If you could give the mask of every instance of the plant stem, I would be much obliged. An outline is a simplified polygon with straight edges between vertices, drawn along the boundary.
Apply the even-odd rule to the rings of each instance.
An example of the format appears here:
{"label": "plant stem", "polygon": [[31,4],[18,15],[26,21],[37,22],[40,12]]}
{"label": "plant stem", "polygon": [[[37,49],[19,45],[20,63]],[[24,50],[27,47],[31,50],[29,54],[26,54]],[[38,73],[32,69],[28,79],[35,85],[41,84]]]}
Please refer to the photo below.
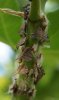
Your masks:
{"label": "plant stem", "polygon": [[40,26],[40,22],[39,17],[40,19],[41,6],[41,0],[32,0],[31,4],[31,8],[29,16],[30,21],[29,19],[28,24],[28,28],[27,33],[29,34],[30,33],[31,34],[35,32],[38,28]]}
{"label": "plant stem", "polygon": [[[31,5],[31,10],[28,18],[29,19],[25,19],[25,26],[27,27],[23,27],[27,29],[25,31],[24,29],[25,35],[23,34],[21,38],[23,39],[21,40],[24,40],[25,37],[25,41],[24,41],[20,41],[24,43],[22,44],[21,42],[19,46],[22,46],[22,54],[20,58],[19,59],[19,63],[21,60],[21,67],[19,64],[20,69],[19,67],[19,73],[18,73],[20,77],[18,79],[14,85],[12,89],[13,89],[13,93],[16,94],[16,98],[13,97],[13,100],[24,100],[24,97],[26,97],[26,100],[31,100],[35,96],[36,88],[35,88],[37,83],[42,77],[44,74],[44,69],[43,71],[42,67],[40,63],[38,63],[38,59],[40,62],[41,57],[41,53],[38,53],[39,48],[40,44],[41,46],[43,42],[46,41],[45,36],[45,31],[46,27],[45,23],[46,21],[44,16],[42,16],[44,17],[40,16],[41,10],[41,0],[32,0]],[[34,47],[34,45],[38,46],[38,49]],[[19,92],[20,93],[22,96],[19,95]],[[25,95],[23,96],[23,94],[27,94]],[[24,17],[26,18],[26,16]],[[18,86],[17,84],[18,82]],[[21,97],[17,97],[19,96]],[[18,92],[18,95],[17,94]]]}
{"label": "plant stem", "polygon": [[31,20],[34,21],[39,19],[40,11],[41,6],[40,8],[41,0],[32,0],[31,8],[30,17]]}

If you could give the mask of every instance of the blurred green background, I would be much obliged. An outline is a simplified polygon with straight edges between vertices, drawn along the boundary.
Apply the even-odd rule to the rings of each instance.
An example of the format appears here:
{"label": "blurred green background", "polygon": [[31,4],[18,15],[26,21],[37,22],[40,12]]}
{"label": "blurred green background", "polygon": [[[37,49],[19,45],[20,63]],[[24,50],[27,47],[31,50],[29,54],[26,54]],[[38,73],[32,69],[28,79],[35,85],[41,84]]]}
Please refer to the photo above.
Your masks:
{"label": "blurred green background", "polygon": [[[45,71],[45,75],[37,85],[37,92],[36,96],[34,100],[59,100],[59,0],[47,0],[42,0],[42,2],[44,1],[45,7],[45,9],[44,10],[47,16],[49,25],[48,28],[48,33],[50,41],[49,43],[45,44],[44,45],[41,49],[43,56],[43,66]],[[8,90],[10,83],[11,85],[13,73],[15,69],[15,59],[16,53],[15,51],[17,42],[19,41],[20,37],[18,33],[19,30],[21,25],[22,25],[23,21],[24,20],[20,17],[18,17],[0,12],[0,100],[11,100],[11,96],[8,94]],[[10,8],[17,11],[22,10],[22,7],[29,1],[27,0],[0,0],[0,8]]]}

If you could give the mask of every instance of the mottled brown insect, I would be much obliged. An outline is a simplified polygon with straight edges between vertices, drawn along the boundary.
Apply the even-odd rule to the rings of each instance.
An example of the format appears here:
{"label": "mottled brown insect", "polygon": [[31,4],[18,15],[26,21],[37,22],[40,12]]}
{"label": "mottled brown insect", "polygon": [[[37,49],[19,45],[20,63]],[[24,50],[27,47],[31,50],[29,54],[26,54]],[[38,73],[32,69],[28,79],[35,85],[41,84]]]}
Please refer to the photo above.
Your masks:
{"label": "mottled brown insect", "polygon": [[36,67],[35,69],[34,80],[34,84],[37,84],[39,80],[44,76],[42,75],[45,75],[44,69],[41,67]]}
{"label": "mottled brown insect", "polygon": [[23,53],[20,58],[21,59],[23,59],[27,61],[32,60],[32,55],[33,57],[32,52],[33,54],[33,49],[30,47],[28,47],[24,49]]}
{"label": "mottled brown insect", "polygon": [[48,37],[46,33],[41,29],[43,28],[39,28],[36,33],[37,38],[40,44],[41,43],[45,43],[43,42],[47,41]]}

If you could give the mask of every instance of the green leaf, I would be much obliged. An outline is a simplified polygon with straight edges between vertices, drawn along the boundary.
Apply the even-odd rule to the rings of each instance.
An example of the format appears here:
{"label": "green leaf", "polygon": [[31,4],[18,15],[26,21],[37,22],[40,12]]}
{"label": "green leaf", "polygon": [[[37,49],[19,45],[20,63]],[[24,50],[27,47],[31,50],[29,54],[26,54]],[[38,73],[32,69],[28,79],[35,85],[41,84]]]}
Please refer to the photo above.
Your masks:
{"label": "green leaf", "polygon": [[23,6],[24,8],[29,2],[29,0],[17,0],[19,4],[20,10],[23,10]]}
{"label": "green leaf", "polygon": [[46,13],[53,12],[59,9],[59,0],[47,0],[45,7],[45,11]]}
{"label": "green leaf", "polygon": [[[8,44],[14,49],[16,48],[16,45],[19,40],[19,38],[20,38],[18,33],[20,26],[22,22],[22,21],[21,17],[18,17],[6,14],[0,12],[0,41],[4,42]],[[0,4],[0,8],[10,8],[15,10],[19,10],[18,3],[17,4],[16,0],[12,1],[13,0],[4,0],[6,1],[1,1]]]}
{"label": "green leaf", "polygon": [[48,0],[41,0],[41,10],[44,11],[45,9],[45,5],[47,1]]}
{"label": "green leaf", "polygon": [[[43,88],[43,86],[42,88],[40,84],[37,88],[37,92],[36,97],[34,100],[59,100],[59,71],[56,70],[54,73],[52,78],[50,82],[48,83],[50,84],[45,85],[47,86]],[[43,83],[44,83],[44,82],[43,81]]]}
{"label": "green leaf", "polygon": [[51,49],[58,50],[59,50],[59,37],[58,39],[59,35],[59,10],[56,11],[51,13],[50,12],[47,16],[49,21],[48,34],[50,39],[50,43]]}

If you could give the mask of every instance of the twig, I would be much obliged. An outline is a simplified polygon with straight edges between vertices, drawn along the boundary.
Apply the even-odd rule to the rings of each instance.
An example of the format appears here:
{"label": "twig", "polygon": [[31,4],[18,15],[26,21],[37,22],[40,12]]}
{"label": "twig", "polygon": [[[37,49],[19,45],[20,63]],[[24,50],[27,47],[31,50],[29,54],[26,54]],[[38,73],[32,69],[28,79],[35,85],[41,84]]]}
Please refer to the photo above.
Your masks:
{"label": "twig", "polygon": [[6,13],[16,16],[21,17],[19,16],[24,17],[24,12],[17,11],[7,8],[0,8],[0,11]]}

